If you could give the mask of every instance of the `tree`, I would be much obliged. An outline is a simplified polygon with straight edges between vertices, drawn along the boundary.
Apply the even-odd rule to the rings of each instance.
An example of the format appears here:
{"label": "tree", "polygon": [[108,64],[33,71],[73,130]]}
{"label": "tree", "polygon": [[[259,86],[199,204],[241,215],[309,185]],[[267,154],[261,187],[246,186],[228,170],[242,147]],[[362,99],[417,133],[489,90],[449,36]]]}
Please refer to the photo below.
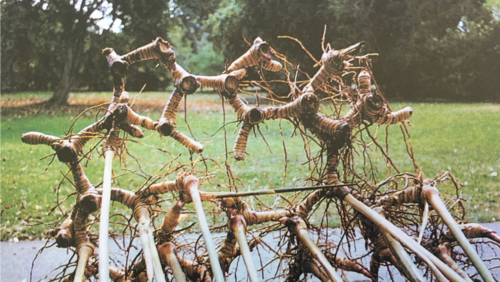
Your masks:
{"label": "tree", "polygon": [[[50,42],[44,40],[46,30],[42,24],[42,20],[38,11],[29,1],[5,1],[1,6],[2,10],[1,25],[1,48],[2,54],[1,58],[2,70],[2,91],[25,91],[31,89],[45,89],[50,87],[50,82],[57,78],[57,73],[55,70],[55,66],[57,54],[51,51],[55,46]],[[43,66],[42,70],[39,66]]]}
{"label": "tree", "polygon": [[[207,70],[212,70],[205,62],[200,62],[196,57],[211,56],[215,54],[205,46],[212,46],[206,40],[206,34],[201,22],[217,7],[218,1],[213,0],[201,2],[152,0],[148,1],[130,0],[89,0],[83,1],[47,0],[36,1],[22,0],[5,0],[2,6],[2,91],[55,90],[49,102],[53,104],[66,104],[70,89],[109,90],[109,77],[105,59],[100,54],[104,47],[114,47],[118,53],[124,53],[149,43],[159,36],[167,40],[172,37],[181,42],[174,42],[174,46],[182,49],[186,53],[178,56],[180,60],[184,60],[187,66],[200,66]],[[149,90],[163,90],[170,84],[170,78],[167,72],[158,71],[155,62],[145,62],[138,68],[131,68],[127,88],[131,90],[140,90],[146,83]],[[112,23],[121,24],[119,31],[109,29]],[[108,21],[108,26],[103,27],[103,19]]]}
{"label": "tree", "polygon": [[[301,68],[310,72],[314,63],[297,44],[287,39],[277,39],[281,35],[288,35],[301,40],[305,47],[318,59],[321,55],[321,38],[326,24],[326,42],[330,42],[333,48],[342,48],[360,41],[366,41],[364,52],[375,52],[381,55],[374,59],[374,73],[378,82],[386,96],[415,100],[441,98],[456,100],[495,100],[500,98],[500,88],[492,76],[498,68],[486,62],[500,61],[500,44],[498,37],[500,22],[493,19],[491,10],[486,7],[482,1],[468,0],[423,1],[419,0],[400,1],[396,0],[356,0],[352,1],[336,0],[317,0],[308,2],[295,0],[283,1],[257,0],[223,0],[219,9],[211,18],[212,32],[211,39],[217,49],[224,53],[225,58],[230,61],[249,48],[242,39],[243,35],[249,42],[259,35],[278,51],[286,54],[290,61],[300,64]],[[457,26],[464,18],[472,28],[467,32],[458,31]],[[481,95],[476,91],[477,87],[481,87]]]}
{"label": "tree", "polygon": [[[500,22],[492,17],[492,8],[484,5],[481,1],[469,0],[419,1],[379,0],[317,0],[310,2],[295,0],[201,0],[180,1],[98,0],[74,1],[52,0],[5,0],[2,4],[1,48],[2,54],[2,91],[54,90],[52,103],[65,104],[70,89],[109,90],[109,79],[105,60],[99,54],[104,47],[113,47],[121,54],[142,46],[160,36],[172,43],[175,48],[178,61],[190,71],[208,74],[219,73],[225,63],[230,63],[249,48],[242,38],[252,41],[259,35],[307,73],[315,72],[314,63],[298,44],[288,39],[277,39],[280,34],[298,38],[317,60],[322,52],[320,44],[326,24],[326,41],[338,49],[360,41],[366,41],[364,52],[376,52],[381,55],[373,60],[376,78],[386,96],[415,100],[441,98],[452,100],[500,100],[500,90],[495,77],[499,67],[491,62],[500,61],[500,43],[498,37]],[[159,71],[155,62],[148,62],[128,70],[127,90],[139,90],[147,83],[147,90],[163,90],[171,83],[167,72]],[[118,33],[103,26],[101,19],[122,24]],[[456,29],[459,23],[467,24],[468,30]]]}

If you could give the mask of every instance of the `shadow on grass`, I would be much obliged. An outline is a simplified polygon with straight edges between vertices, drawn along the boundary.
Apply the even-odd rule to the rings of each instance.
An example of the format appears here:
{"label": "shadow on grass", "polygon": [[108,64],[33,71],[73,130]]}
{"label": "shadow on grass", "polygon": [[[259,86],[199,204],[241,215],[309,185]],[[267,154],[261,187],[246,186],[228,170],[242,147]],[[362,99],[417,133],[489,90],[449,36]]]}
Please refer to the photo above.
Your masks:
{"label": "shadow on grass", "polygon": [[56,106],[52,105],[46,101],[42,101],[44,102],[28,103],[23,104],[17,103],[17,105],[2,106],[1,111],[1,117],[9,117],[13,116],[20,117],[42,115],[55,115],[68,114],[75,115],[80,113],[89,107],[85,105],[76,105]]}
{"label": "shadow on grass", "polygon": [[[76,95],[68,100],[68,105],[55,105],[51,103],[46,99],[40,98],[26,98],[2,99],[1,112],[1,117],[19,117],[43,115],[78,115],[88,108],[93,107],[101,108],[104,112],[107,108],[111,99],[80,97]],[[132,96],[129,103],[135,111],[142,114],[153,113],[158,113],[155,117],[159,118],[168,100],[169,95],[165,94],[162,98],[155,97],[142,98],[134,100]],[[222,111],[221,103],[215,99],[209,100],[196,97],[188,96],[186,103],[182,101],[180,107],[179,112],[183,112],[185,106],[188,112]]]}

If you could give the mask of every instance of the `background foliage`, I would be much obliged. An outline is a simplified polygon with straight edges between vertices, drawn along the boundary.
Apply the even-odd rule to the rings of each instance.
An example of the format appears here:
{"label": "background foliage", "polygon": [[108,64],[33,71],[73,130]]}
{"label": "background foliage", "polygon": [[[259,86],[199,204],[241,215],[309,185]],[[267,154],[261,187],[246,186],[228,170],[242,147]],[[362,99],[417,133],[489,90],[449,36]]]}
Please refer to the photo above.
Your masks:
{"label": "background foliage", "polygon": [[[244,39],[251,43],[258,35],[306,71],[310,71],[315,62],[294,41],[277,37],[285,35],[298,38],[317,60],[321,55],[321,38],[326,24],[326,42],[339,49],[360,41],[366,41],[364,52],[375,52],[381,55],[373,61],[377,81],[387,97],[409,100],[500,101],[500,87],[497,80],[500,69],[500,26],[498,4],[496,0],[486,3],[481,0],[406,1],[388,0],[317,0],[308,2],[295,0],[283,1],[257,0],[159,1],[92,0],[84,1],[49,0],[38,1],[7,0],[2,3],[1,49],[2,55],[2,92],[37,91],[59,91],[66,95],[71,90],[109,91],[109,80],[105,59],[100,54],[104,47],[113,47],[120,55],[148,43],[160,36],[174,44],[179,62],[190,71],[201,74],[218,74],[223,67],[223,62],[230,62],[247,50],[248,46]],[[145,91],[165,90],[171,83],[169,75],[152,63],[131,68],[127,83],[128,90],[138,91],[146,84]]]}

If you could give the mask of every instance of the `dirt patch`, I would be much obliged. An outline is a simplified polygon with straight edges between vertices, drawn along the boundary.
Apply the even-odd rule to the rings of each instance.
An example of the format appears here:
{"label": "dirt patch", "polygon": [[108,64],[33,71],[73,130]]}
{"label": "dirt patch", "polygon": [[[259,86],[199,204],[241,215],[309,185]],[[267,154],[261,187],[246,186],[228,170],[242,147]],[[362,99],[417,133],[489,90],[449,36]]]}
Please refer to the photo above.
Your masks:
{"label": "dirt patch", "polygon": [[5,107],[21,107],[26,106],[32,104],[36,104],[44,102],[47,99],[41,98],[26,98],[22,99],[18,98],[10,98],[12,97],[7,98],[6,99],[4,95],[0,101],[0,105],[2,109]]}
{"label": "dirt patch", "polygon": [[[41,98],[24,98],[16,99],[10,98],[1,100],[1,116],[5,117],[12,116],[25,116],[48,115],[54,115],[69,114],[76,115],[91,107],[101,108],[105,110],[109,104],[110,100],[97,98],[93,99],[86,99],[70,98],[68,101],[69,105],[61,106],[50,105],[47,101]],[[135,111],[141,114],[156,113],[161,114],[168,99],[138,99],[130,103]],[[222,111],[220,102],[187,99],[186,108],[188,112]],[[180,104],[179,112],[184,112],[184,101]]]}

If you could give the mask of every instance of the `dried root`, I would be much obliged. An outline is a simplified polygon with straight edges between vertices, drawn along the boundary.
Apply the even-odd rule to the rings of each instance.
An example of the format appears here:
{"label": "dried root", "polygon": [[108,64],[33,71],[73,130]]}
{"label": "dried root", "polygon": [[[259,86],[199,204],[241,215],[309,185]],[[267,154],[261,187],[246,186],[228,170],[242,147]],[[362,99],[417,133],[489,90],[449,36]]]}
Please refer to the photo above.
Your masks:
{"label": "dried root", "polygon": [[[163,136],[169,136],[193,153],[201,153],[204,146],[176,130],[176,118],[183,97],[196,91],[198,87],[212,88],[228,101],[241,125],[234,147],[235,160],[245,160],[249,134],[264,121],[287,119],[295,126],[294,133],[302,137],[310,171],[306,181],[315,185],[341,184],[341,187],[315,190],[307,195],[299,194],[281,198],[288,202],[286,208],[254,209],[240,198],[227,198],[219,202],[216,197],[200,193],[198,178],[180,172],[175,179],[151,184],[156,175],[149,175],[139,162],[139,170],[149,183],[135,192],[117,188],[111,188],[111,200],[128,206],[138,224],[135,229],[130,216],[122,232],[138,232],[143,246],[142,256],[132,264],[116,264],[120,270],[111,268],[110,275],[114,281],[148,281],[165,275],[178,281],[212,281],[230,273],[231,263],[242,255],[252,281],[256,279],[257,270],[251,265],[250,252],[258,244],[268,244],[261,238],[277,229],[287,228],[289,232],[281,232],[274,259],[281,261],[276,277],[296,282],[304,275],[312,274],[322,281],[342,281],[335,268],[360,273],[370,279],[378,280],[380,266],[387,261],[393,265],[410,281],[423,281],[420,270],[431,270],[423,273],[438,281],[471,281],[464,269],[474,263],[485,280],[489,281],[487,269],[476,263],[473,254],[457,256],[454,247],[458,241],[466,249],[463,239],[486,238],[500,244],[500,237],[493,231],[476,224],[457,225],[438,194],[437,189],[413,174],[400,172],[389,157],[389,141],[383,146],[364,124],[375,123],[389,125],[410,119],[412,108],[393,111],[372,80],[370,55],[354,57],[364,43],[359,43],[341,50],[324,49],[319,71],[301,89],[290,79],[289,62],[258,37],[248,52],[231,64],[223,74],[216,76],[191,75],[176,62],[172,45],[158,37],[154,42],[122,56],[111,49],[104,50],[113,80],[113,98],[104,117],[74,135],[63,138],[36,132],[25,133],[21,139],[26,144],[51,146],[59,160],[70,166],[77,194],[77,204],[61,224],[50,232],[59,247],[76,247],[78,262],[75,274],[65,278],[81,281],[98,273],[88,259],[93,256],[95,236],[87,224],[89,215],[99,210],[102,191],[91,184],[78,160],[86,143],[96,137],[105,137],[104,148],[114,150],[124,144],[120,130],[138,139],[145,136],[139,127],[156,131]],[[161,61],[174,80],[175,87],[158,121],[137,113],[128,106],[129,95],[125,90],[125,77],[128,66],[140,61],[153,59]],[[283,105],[264,108],[247,104],[238,96],[240,85],[250,67],[276,72],[282,69],[281,63],[272,59],[273,54],[285,63],[286,81],[266,81],[261,71],[261,81],[253,81],[248,84],[261,86],[274,99],[272,83],[288,83],[291,101]],[[369,270],[349,254],[345,254],[336,243],[318,244],[319,240],[328,237],[328,223],[313,221],[314,213],[322,213],[325,220],[334,211],[338,213],[344,232],[342,239],[351,244],[354,239],[354,227],[361,227],[371,257]],[[191,241],[185,243],[177,238],[184,230],[178,227],[184,206],[190,202],[194,203],[206,248]],[[189,163],[167,168],[165,175],[182,170],[198,175],[211,184],[220,167],[213,171],[208,165],[208,159],[201,156]],[[228,216],[227,224],[209,227],[201,200],[209,200],[221,206],[213,212],[214,222],[224,210]],[[421,245],[410,239],[417,236],[416,226],[421,223],[422,209],[426,206],[433,208],[428,220],[428,231],[421,233]],[[377,179],[381,171],[376,167],[371,150],[385,157],[389,179],[381,182]],[[220,179],[223,187],[237,188],[237,177],[226,160],[227,181]],[[174,202],[166,212],[152,206],[163,203],[166,192],[173,192]],[[407,150],[417,172],[408,133],[403,122],[401,126]],[[227,232],[216,251],[211,235],[226,228]],[[156,216],[164,216],[162,224],[154,230],[152,223]],[[418,258],[407,255],[405,247],[412,251]],[[343,105],[351,107],[342,117]],[[451,227],[443,232],[442,222]],[[311,239],[314,232],[318,232],[318,240]],[[281,264],[286,261],[290,262],[283,271]],[[363,139],[366,134],[371,138],[370,143]],[[205,164],[205,171],[199,167],[200,162]],[[386,219],[376,212],[383,210]],[[334,113],[325,113],[330,106]],[[441,260],[437,259],[428,250],[438,255]],[[393,168],[399,174],[392,176]],[[328,209],[320,210],[324,204]]]}
{"label": "dried root", "polygon": [[[500,236],[496,234],[496,231],[492,230],[481,225],[476,223],[470,223],[466,224],[460,224],[459,226],[461,230],[467,238],[471,239],[480,238],[488,238],[498,243],[500,243]],[[448,240],[456,240],[455,238],[449,229],[447,229],[443,234],[444,237]]]}
{"label": "dried root", "polygon": [[228,67],[227,72],[229,73],[238,70],[254,66],[260,64],[262,68],[271,71],[275,72],[281,70],[282,66],[279,62],[271,60],[272,50],[267,42],[262,41],[262,39],[258,37],[254,41],[252,46],[246,53],[236,60]]}
{"label": "dried root", "polygon": [[359,125],[364,119],[372,123],[385,124],[394,124],[409,119],[413,112],[412,107],[407,107],[395,112],[391,111],[381,95],[376,92],[374,93],[371,92],[371,75],[365,71],[361,71],[358,77],[358,86],[360,99],[353,107],[343,118],[353,128]]}

